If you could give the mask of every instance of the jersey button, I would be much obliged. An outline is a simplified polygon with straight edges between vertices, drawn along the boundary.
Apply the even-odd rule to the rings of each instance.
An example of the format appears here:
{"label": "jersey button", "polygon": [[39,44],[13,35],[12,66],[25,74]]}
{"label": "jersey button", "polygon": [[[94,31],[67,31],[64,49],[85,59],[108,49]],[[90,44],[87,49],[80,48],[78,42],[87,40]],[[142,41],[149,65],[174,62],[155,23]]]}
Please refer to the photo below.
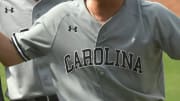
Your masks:
{"label": "jersey button", "polygon": [[102,71],[100,71],[100,75],[104,75],[105,73]]}

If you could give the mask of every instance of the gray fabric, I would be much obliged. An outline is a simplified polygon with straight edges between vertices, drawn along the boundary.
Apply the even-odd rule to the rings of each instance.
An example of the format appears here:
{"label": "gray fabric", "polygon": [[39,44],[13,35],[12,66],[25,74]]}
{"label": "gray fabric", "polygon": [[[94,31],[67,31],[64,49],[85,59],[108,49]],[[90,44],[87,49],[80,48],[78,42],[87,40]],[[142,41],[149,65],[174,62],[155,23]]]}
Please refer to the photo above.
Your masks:
{"label": "gray fabric", "polygon": [[144,0],[126,0],[124,5],[120,11],[106,22],[102,27],[88,12],[84,4],[83,0],[75,0],[77,1],[68,2],[61,4],[56,7],[39,19],[29,32],[23,34],[19,33],[16,34],[17,41],[21,46],[23,52],[30,57],[34,58],[48,54],[53,57],[50,64],[55,80],[54,85],[57,87],[59,96],[66,101],[164,101],[165,96],[164,91],[164,78],[162,58],[162,52],[164,51],[172,57],[180,60],[180,49],[178,43],[180,43],[180,19],[162,5]]}
{"label": "gray fabric", "polygon": [[[19,99],[34,98],[32,97],[47,95],[51,95],[56,93],[56,89],[54,87],[52,83],[53,82],[53,78],[51,72],[52,71],[48,68],[49,64],[46,57],[41,57],[43,58],[32,60],[34,61],[29,61],[25,63],[17,65],[7,69],[6,71],[8,91],[7,93],[8,97],[12,100]],[[51,8],[57,4],[67,0],[40,0],[36,3],[35,0],[0,0],[0,9],[1,7],[0,14],[0,23],[1,21],[0,27],[1,31],[7,35],[8,36],[10,36],[15,32],[28,28],[32,25],[32,21],[36,20],[38,18],[35,18],[36,15],[41,16]],[[8,9],[6,13],[6,8]],[[13,11],[10,9],[13,8]]]}
{"label": "gray fabric", "polygon": [[45,13],[50,9],[56,5],[62,2],[69,1],[67,0],[42,0],[41,2],[36,5],[33,9],[32,20],[33,22],[37,19],[42,15]]}

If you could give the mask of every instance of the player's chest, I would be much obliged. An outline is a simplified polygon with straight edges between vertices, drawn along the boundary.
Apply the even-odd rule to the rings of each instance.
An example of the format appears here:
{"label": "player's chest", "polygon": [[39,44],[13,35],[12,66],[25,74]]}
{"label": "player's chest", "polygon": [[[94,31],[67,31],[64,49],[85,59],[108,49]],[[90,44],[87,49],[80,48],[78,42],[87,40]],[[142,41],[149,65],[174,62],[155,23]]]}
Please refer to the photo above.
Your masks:
{"label": "player's chest", "polygon": [[[90,66],[97,66],[102,65],[105,67],[110,67],[108,66],[115,67],[123,66],[126,68],[130,68],[131,71],[136,70],[136,67],[141,68],[141,63],[147,55],[148,54],[154,54],[155,50],[156,50],[154,41],[152,33],[148,32],[146,32],[141,23],[139,23],[136,21],[131,21],[131,24],[127,23],[121,24],[117,20],[117,22],[111,21],[102,26],[96,23],[91,22],[91,23],[78,20],[74,20],[68,19],[68,21],[61,22],[58,29],[60,29],[57,33],[57,35],[54,42],[53,49],[54,53],[57,57],[58,61],[63,62],[68,72],[72,70],[72,68],[80,68]],[[140,68],[139,71],[135,71],[137,72],[141,72]]]}
{"label": "player's chest", "polygon": [[[139,23],[136,21],[131,21],[131,23],[123,22],[119,21],[115,22],[116,21],[110,21],[108,22],[104,25],[103,26],[95,22],[79,20],[77,19],[68,19],[68,17],[63,20],[57,29],[60,29],[57,31],[57,35],[55,41],[55,45],[57,42],[58,47],[65,49],[67,49],[66,48],[70,50],[86,48],[106,47],[110,47],[116,49],[121,49],[126,50],[133,49],[137,48],[138,45],[142,47],[142,48],[149,44],[152,44],[152,34],[149,32],[145,32],[141,23]],[[66,45],[63,44],[65,43]]]}

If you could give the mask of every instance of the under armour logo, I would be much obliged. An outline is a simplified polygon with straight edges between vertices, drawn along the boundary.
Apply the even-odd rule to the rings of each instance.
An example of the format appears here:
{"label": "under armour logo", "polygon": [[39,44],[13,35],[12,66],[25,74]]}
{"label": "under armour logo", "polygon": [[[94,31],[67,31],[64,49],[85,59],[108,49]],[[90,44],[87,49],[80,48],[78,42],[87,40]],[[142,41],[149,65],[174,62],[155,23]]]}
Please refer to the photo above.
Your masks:
{"label": "under armour logo", "polygon": [[14,13],[14,8],[10,8],[9,10],[9,8],[5,8],[5,13],[12,12],[10,13]]}
{"label": "under armour logo", "polygon": [[68,30],[70,33],[73,29],[74,32],[77,32],[78,28],[79,27],[75,26],[70,25]]}

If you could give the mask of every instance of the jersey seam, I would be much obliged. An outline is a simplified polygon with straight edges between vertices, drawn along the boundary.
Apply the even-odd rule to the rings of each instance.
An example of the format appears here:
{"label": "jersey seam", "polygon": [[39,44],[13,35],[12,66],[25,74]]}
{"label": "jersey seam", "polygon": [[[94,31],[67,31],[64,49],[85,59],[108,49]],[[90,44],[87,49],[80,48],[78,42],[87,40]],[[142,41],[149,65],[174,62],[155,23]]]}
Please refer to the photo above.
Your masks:
{"label": "jersey seam", "polygon": [[[51,48],[51,50],[54,45],[56,38],[58,30],[55,30],[57,31],[54,33],[56,33],[54,37],[52,43]],[[62,23],[62,22],[67,15],[64,15],[64,18],[63,16],[61,21],[60,19],[59,25],[58,23],[57,29],[60,29],[59,28]]]}
{"label": "jersey seam", "polygon": [[[57,30],[55,34],[53,37],[52,41],[50,42],[52,42],[50,47],[47,51],[48,54],[51,50],[54,43],[55,38],[57,33]],[[51,36],[51,34],[47,27],[44,23],[43,21],[42,24],[49,35]]]}

